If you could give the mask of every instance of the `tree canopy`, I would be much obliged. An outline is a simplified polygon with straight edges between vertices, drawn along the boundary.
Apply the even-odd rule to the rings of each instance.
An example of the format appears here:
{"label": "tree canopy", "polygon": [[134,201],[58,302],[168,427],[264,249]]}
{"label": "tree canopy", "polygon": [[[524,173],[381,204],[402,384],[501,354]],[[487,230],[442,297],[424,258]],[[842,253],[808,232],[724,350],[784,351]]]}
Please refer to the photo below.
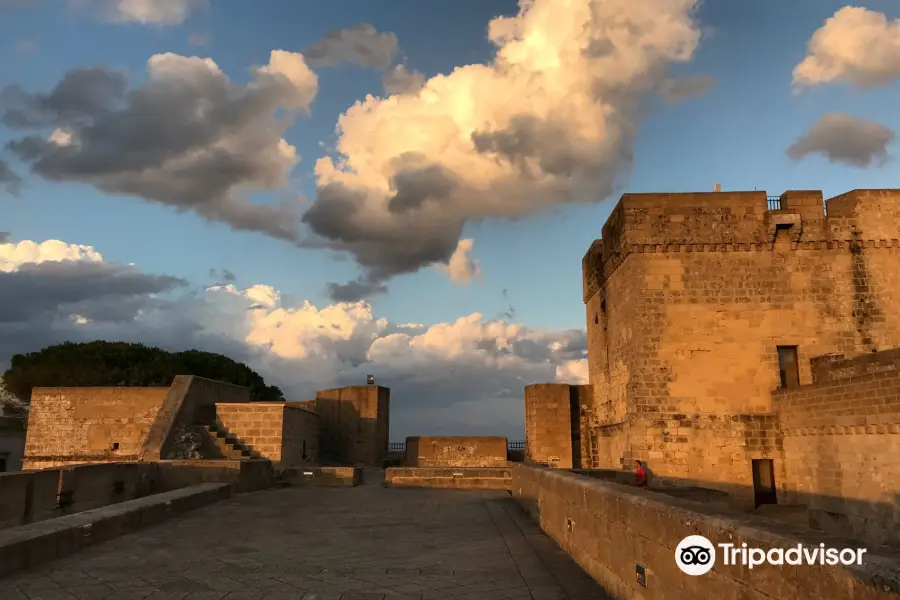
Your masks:
{"label": "tree canopy", "polygon": [[1,377],[7,391],[24,402],[30,402],[32,387],[107,386],[136,386],[140,387],[169,386],[176,375],[194,375],[250,388],[252,399],[256,401],[283,401],[283,394],[277,386],[268,386],[262,377],[246,365],[219,354],[195,350],[174,353],[141,344],[120,342],[95,341],[86,343],[65,343],[47,347],[37,352],[12,356],[10,368]]}

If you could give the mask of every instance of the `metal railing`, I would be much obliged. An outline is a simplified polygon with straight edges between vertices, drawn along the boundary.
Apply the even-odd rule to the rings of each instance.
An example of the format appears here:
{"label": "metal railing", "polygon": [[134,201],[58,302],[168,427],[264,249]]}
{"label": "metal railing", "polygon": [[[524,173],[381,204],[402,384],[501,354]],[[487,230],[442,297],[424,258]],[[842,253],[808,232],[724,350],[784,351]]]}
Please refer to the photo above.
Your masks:
{"label": "metal railing", "polygon": [[[405,452],[406,448],[406,442],[389,442],[389,452]],[[524,450],[526,446],[526,442],[523,440],[516,440],[512,441],[508,441],[508,450]]]}
{"label": "metal railing", "polygon": [[781,197],[779,196],[767,196],[768,210],[782,210]]}

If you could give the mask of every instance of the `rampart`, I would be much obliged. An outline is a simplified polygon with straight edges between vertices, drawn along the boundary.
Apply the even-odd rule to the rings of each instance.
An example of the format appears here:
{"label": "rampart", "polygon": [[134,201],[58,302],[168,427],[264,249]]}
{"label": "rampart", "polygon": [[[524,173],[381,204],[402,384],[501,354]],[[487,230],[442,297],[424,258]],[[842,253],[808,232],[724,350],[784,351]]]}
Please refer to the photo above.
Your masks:
{"label": "rampart", "polygon": [[[820,543],[832,548],[858,548],[858,542],[783,525],[761,518],[712,508],[696,502],[564,472],[517,464],[511,466],[513,495],[551,537],[614,598],[665,598],[669,600],[692,600],[696,598],[767,598],[809,600],[837,597],[864,600],[895,598],[900,586],[900,569],[895,554],[884,555],[870,549],[860,566],[805,565],[793,567],[762,565],[752,568],[722,564],[720,548],[714,568],[705,575],[693,577],[680,572],[673,559],[678,542],[690,535],[702,535],[714,544],[730,543],[740,548],[743,543],[754,549],[789,548],[802,544],[809,549],[818,548]],[[637,578],[640,567],[643,575],[643,585]]]}
{"label": "rampart", "polygon": [[268,488],[272,483],[272,464],[264,460],[229,461],[195,460],[187,461],[130,462],[71,465],[65,467],[0,474],[0,529],[41,521],[203,483],[231,483],[239,491],[250,491]]}
{"label": "rampart", "polygon": [[97,387],[35,388],[32,392],[28,423],[23,469],[37,469],[73,464],[161,459],[173,454],[178,438],[195,424],[196,415],[205,408],[211,408],[217,403],[249,402],[250,389],[192,376],[176,376],[170,387]]}
{"label": "rampart", "polygon": [[134,461],[139,459],[143,446],[170,390],[166,387],[131,388],[127,387],[35,388],[32,393],[26,442],[24,469],[51,467],[73,463]]}

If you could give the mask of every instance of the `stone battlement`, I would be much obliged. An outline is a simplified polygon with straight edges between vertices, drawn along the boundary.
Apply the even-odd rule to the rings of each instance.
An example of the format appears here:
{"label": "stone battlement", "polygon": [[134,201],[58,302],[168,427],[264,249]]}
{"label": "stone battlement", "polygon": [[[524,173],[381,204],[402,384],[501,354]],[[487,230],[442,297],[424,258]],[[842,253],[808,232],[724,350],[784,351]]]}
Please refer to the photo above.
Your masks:
{"label": "stone battlement", "polygon": [[900,217],[900,190],[881,190],[854,190],[824,201],[821,191],[794,190],[785,192],[773,203],[763,191],[641,194],[624,194],[602,228],[602,238],[594,241],[582,260],[584,302],[588,301],[629,255],[641,252],[728,252],[773,250],[776,240],[789,244],[788,250],[851,250],[857,248],[898,248],[900,243],[896,222]]}

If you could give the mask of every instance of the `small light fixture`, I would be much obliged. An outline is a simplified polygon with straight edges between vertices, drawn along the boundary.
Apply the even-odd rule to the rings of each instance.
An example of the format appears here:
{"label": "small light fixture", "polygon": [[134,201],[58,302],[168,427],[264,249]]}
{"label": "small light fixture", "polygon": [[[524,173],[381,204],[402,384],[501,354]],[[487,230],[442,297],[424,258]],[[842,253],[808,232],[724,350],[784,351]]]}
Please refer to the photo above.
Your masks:
{"label": "small light fixture", "polygon": [[374,375],[369,374],[368,376],[367,374],[367,384],[370,385],[374,385],[375,383],[375,379]]}

